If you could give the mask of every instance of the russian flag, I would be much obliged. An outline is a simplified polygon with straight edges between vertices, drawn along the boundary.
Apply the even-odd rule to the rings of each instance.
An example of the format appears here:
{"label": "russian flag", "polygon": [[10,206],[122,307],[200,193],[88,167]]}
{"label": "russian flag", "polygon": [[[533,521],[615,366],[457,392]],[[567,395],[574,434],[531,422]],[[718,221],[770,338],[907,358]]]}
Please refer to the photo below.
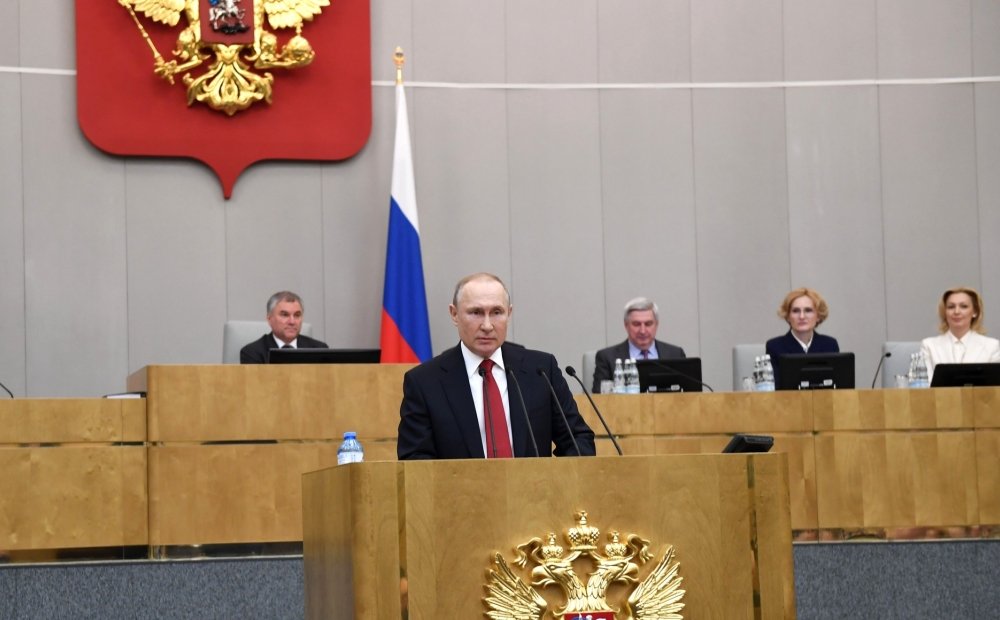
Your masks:
{"label": "russian flag", "polygon": [[423,274],[412,159],[405,93],[401,83],[396,84],[396,127],[388,229],[388,236],[381,324],[381,363],[411,363],[427,361],[432,357],[429,323]]}

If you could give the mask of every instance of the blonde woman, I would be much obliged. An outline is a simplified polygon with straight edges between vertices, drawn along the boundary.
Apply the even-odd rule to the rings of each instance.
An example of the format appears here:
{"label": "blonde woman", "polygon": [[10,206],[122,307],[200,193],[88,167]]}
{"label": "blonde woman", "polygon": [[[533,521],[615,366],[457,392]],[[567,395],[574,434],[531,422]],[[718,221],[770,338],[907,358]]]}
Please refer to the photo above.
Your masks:
{"label": "blonde woman", "polygon": [[939,327],[940,335],[923,339],[921,349],[927,362],[929,379],[933,379],[933,372],[935,365],[943,363],[975,363],[1000,362],[1000,341],[983,335],[983,303],[979,294],[976,290],[966,287],[958,287],[945,291],[938,305]]}

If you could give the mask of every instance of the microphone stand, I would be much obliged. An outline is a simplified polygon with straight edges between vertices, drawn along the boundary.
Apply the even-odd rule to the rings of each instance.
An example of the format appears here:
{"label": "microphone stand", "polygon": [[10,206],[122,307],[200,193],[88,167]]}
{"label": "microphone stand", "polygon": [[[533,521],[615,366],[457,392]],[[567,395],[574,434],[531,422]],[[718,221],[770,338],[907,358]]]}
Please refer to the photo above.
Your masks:
{"label": "microphone stand", "polygon": [[508,367],[507,370],[508,376],[510,376],[514,383],[518,394],[530,438],[536,457],[540,457],[540,453],[537,444],[530,421],[523,395],[514,371],[512,368]]}
{"label": "microphone stand", "polygon": [[578,456],[582,456],[582,452],[580,450],[567,416],[559,401],[558,397],[550,380],[542,368],[538,368],[537,373],[543,377],[550,390],[554,401],[561,415]]}
{"label": "microphone stand", "polygon": [[623,452],[610,429],[604,417],[601,413],[592,399],[581,379],[577,375],[575,369],[571,366],[567,366],[565,370],[567,374],[575,379],[579,384],[607,433],[608,438],[611,440],[619,455],[623,457]]}

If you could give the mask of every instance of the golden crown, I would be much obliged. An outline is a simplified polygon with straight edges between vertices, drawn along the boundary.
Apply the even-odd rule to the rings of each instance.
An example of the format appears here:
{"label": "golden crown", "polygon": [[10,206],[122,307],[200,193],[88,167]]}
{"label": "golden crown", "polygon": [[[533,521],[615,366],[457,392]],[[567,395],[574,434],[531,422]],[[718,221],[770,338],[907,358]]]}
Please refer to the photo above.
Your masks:
{"label": "golden crown", "polygon": [[596,550],[600,533],[598,529],[587,524],[587,511],[579,511],[577,519],[579,525],[571,528],[567,531],[567,539],[571,546],[571,550],[575,551],[592,550]]}

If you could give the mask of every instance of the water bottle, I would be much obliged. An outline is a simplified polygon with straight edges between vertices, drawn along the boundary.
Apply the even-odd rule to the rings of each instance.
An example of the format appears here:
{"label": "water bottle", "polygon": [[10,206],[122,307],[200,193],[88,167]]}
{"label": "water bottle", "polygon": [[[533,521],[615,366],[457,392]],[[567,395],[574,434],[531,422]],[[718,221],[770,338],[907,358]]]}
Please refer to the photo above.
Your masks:
{"label": "water bottle", "polygon": [[639,377],[637,367],[633,359],[626,359],[624,365],[625,393],[630,394],[637,394],[640,392]]}
{"label": "water bottle", "polygon": [[621,394],[625,393],[625,380],[622,362],[621,358],[616,358],[613,379],[613,393],[617,394]]}
{"label": "water bottle", "polygon": [[765,354],[762,358],[761,365],[761,376],[760,391],[767,392],[775,392],[775,383],[773,367],[769,355]]}
{"label": "water bottle", "polygon": [[926,360],[922,351],[914,354],[913,371],[910,383],[910,387],[915,388],[925,388],[929,387],[929,375]]}
{"label": "water bottle", "polygon": [[362,446],[356,437],[356,432],[352,431],[344,432],[344,439],[338,450],[337,457],[338,466],[350,463],[359,463],[364,461],[364,454]]}

